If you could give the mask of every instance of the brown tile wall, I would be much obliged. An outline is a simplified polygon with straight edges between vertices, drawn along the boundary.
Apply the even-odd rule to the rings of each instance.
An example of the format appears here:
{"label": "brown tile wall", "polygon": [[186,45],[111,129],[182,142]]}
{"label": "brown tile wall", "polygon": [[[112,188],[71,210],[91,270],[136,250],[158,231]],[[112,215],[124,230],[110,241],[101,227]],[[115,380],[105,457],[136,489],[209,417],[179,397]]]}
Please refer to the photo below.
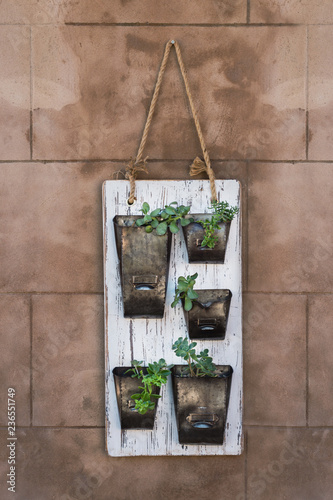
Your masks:
{"label": "brown tile wall", "polygon": [[[97,1],[1,0],[0,5],[1,74],[0,79],[0,360],[1,385],[0,406],[0,498],[23,500],[174,500],[331,500],[333,487],[332,294],[333,96],[332,71],[333,13],[331,0],[133,0]],[[196,105],[217,178],[236,178],[243,184],[244,389],[244,453],[238,457],[165,457],[109,458],[104,451],[104,384],[102,232],[101,182],[124,174],[125,161],[136,154],[165,42],[172,37],[180,42]],[[145,152],[149,155],[149,174],[139,174],[140,179],[188,179],[188,165],[200,151],[175,59],[172,52]],[[17,388],[17,479],[15,496],[7,490],[7,387]]]}

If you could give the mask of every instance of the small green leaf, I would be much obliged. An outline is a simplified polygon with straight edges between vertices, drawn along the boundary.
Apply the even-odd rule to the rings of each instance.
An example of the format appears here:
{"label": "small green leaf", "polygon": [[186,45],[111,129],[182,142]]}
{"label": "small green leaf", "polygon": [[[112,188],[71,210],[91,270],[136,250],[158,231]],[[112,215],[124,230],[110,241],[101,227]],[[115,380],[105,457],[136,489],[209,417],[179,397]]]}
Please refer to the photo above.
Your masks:
{"label": "small green leaf", "polygon": [[198,298],[198,294],[192,289],[189,289],[187,293],[187,296],[191,299],[193,300]]}
{"label": "small green leaf", "polygon": [[146,202],[144,202],[142,208],[143,213],[147,214],[150,209],[150,207],[148,203]]}
{"label": "small green leaf", "polygon": [[151,222],[151,226],[154,228],[155,228],[157,227],[159,223],[157,219],[155,219]]}
{"label": "small green leaf", "polygon": [[183,219],[182,217],[181,222],[181,226],[184,227],[191,223],[191,220],[189,219]]}
{"label": "small green leaf", "polygon": [[165,212],[169,215],[176,215],[176,210],[172,207],[168,206],[165,208]]}
{"label": "small green leaf", "polygon": [[145,222],[143,218],[141,219],[137,219],[136,221],[136,225],[139,226],[143,226],[141,225],[145,224]]}
{"label": "small green leaf", "polygon": [[160,212],[160,211],[159,207],[158,209],[156,209],[149,214],[153,217],[154,217],[158,216]]}
{"label": "small green leaf", "polygon": [[190,311],[192,308],[192,302],[190,298],[186,296],[185,298],[185,302],[184,307],[185,311]]}
{"label": "small green leaf", "polygon": [[188,287],[187,283],[181,282],[178,283],[178,288],[180,292],[186,292],[188,288]]}
{"label": "small green leaf", "polygon": [[167,229],[167,227],[168,227],[166,222],[164,222],[160,223],[156,228],[156,231],[158,235],[164,235],[166,233]]}
{"label": "small green leaf", "polygon": [[174,221],[172,221],[169,227],[171,232],[175,234],[176,233],[178,233],[179,229],[176,222]]}
{"label": "small green leaf", "polygon": [[131,395],[131,399],[139,399],[141,396],[141,394],[137,393],[139,394],[135,394]]}

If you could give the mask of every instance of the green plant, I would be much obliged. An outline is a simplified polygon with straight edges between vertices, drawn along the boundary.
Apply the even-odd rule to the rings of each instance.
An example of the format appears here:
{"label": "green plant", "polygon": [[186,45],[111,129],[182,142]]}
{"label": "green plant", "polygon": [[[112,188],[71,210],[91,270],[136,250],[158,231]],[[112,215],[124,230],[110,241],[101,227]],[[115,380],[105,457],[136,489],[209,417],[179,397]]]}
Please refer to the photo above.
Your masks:
{"label": "green plant", "polygon": [[215,377],[217,376],[215,372],[216,368],[215,364],[212,362],[212,358],[208,354],[208,349],[205,349],[198,354],[196,354],[195,348],[197,344],[196,342],[191,342],[189,345],[188,339],[180,337],[173,345],[172,348],[175,352],[176,355],[182,358],[187,362],[188,366],[184,370],[184,375],[188,374],[192,377],[205,377],[203,376]]}
{"label": "green plant", "polygon": [[137,219],[136,224],[138,226],[144,226],[147,233],[152,232],[155,228],[158,235],[163,235],[167,232],[168,226],[172,233],[176,233],[179,231],[178,222],[180,221],[181,225],[185,226],[194,220],[191,218],[186,219],[185,217],[188,213],[191,207],[182,205],[178,206],[178,202],[173,202],[163,208],[158,208],[150,212],[150,207],[148,203],[144,202],[141,210],[143,214],[143,218]]}
{"label": "green plant", "polygon": [[170,370],[173,365],[167,365],[165,360],[162,358],[157,362],[149,363],[147,367],[147,373],[144,375],[142,366],[143,361],[132,360],[132,368],[126,371],[125,373],[132,372],[132,377],[141,380],[143,385],[138,387],[143,392],[134,394],[130,397],[135,401],[135,408],[139,413],[143,415],[149,410],[153,410],[157,399],[162,396],[152,393],[154,387],[160,387],[167,382],[167,378],[171,372]]}
{"label": "green plant", "polygon": [[175,307],[180,300],[184,299],[184,307],[185,311],[191,310],[193,306],[192,301],[198,298],[198,294],[193,290],[193,286],[195,285],[196,281],[195,281],[198,276],[198,272],[193,275],[187,276],[187,278],[182,276],[178,278],[178,286],[176,287],[174,300],[171,305],[171,307]]}
{"label": "green plant", "polygon": [[200,247],[214,248],[218,239],[218,237],[215,232],[221,229],[219,224],[222,222],[230,222],[239,211],[239,207],[230,207],[228,202],[223,202],[212,201],[212,206],[208,208],[213,210],[213,212],[210,219],[201,220],[195,221],[200,224],[201,224],[205,231],[203,240]]}

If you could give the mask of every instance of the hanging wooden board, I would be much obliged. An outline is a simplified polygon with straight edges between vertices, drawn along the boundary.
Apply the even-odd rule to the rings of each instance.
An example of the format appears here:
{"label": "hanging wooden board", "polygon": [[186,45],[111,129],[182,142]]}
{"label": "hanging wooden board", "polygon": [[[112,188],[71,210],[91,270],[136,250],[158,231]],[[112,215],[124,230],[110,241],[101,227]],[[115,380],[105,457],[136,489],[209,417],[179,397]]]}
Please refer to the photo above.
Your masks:
{"label": "hanging wooden board", "polygon": [[[173,236],[164,318],[160,319],[124,319],[118,259],[116,248],[113,221],[114,215],[141,215],[141,207],[145,200],[153,209],[175,201],[180,204],[191,205],[191,213],[205,213],[210,205],[211,192],[208,180],[170,181],[136,181],[136,202],[131,207],[127,203],[129,192],[129,181],[105,181],[103,188],[104,245],[105,325],[106,385],[106,442],[108,454],[113,457],[151,455],[239,455],[242,451],[242,303],[240,213],[232,221],[224,264],[189,264],[182,231]],[[176,284],[179,276],[191,274],[198,273],[195,289],[231,289],[232,296],[225,340],[198,341],[197,350],[208,348],[215,364],[232,365],[233,371],[230,399],[224,441],[224,445],[179,445],[173,400],[171,379],[162,389],[162,397],[158,403],[155,425],[153,430],[121,430],[112,371],[116,366],[130,366],[132,359],[143,360],[147,363],[163,358],[169,363],[182,364],[182,360],[173,354],[172,345],[177,338],[187,336],[186,324],[182,307],[171,308]],[[216,180],[216,186],[219,200],[240,207],[240,184],[234,180]]]}

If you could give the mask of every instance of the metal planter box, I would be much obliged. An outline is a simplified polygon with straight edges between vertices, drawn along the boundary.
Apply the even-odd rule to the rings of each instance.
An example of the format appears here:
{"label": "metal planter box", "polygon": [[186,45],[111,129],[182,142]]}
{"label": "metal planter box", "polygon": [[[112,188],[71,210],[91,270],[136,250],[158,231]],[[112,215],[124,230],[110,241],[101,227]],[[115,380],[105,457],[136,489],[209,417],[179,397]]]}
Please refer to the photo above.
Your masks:
{"label": "metal planter box", "polygon": [[210,218],[209,214],[195,214],[191,216],[195,221],[182,228],[185,240],[189,261],[191,263],[224,263],[225,256],[230,227],[231,222],[222,222],[219,224],[221,229],[215,232],[215,234],[218,238],[214,248],[202,247],[201,244],[204,238],[204,229],[201,224],[195,222],[198,220],[204,220]]}
{"label": "metal planter box", "polygon": [[119,260],[124,311],[124,317],[163,318],[169,265],[172,234],[168,230],[165,235],[159,236],[156,232],[146,233],[145,228],[136,226],[135,222],[140,216],[115,216],[114,223],[117,251]]}
{"label": "metal planter box", "polygon": [[217,377],[198,377],[180,376],[186,367],[183,365],[175,365],[172,369],[172,378],[173,390],[179,441],[180,444],[214,444],[219,445],[223,444],[225,427],[227,416],[232,375],[233,371],[232,367],[228,365],[217,365]]}
{"label": "metal planter box", "polygon": [[193,301],[193,307],[189,312],[184,311],[188,331],[190,339],[197,339],[224,340],[226,332],[228,318],[232,294],[230,290],[223,289],[217,290],[195,290],[199,297]]}
{"label": "metal planter box", "polygon": [[[137,387],[142,386],[142,381],[137,378],[132,378],[131,373],[124,373],[132,367],[116,367],[113,370],[118,408],[122,429],[144,429],[153,430],[158,400],[156,399],[155,409],[147,411],[144,415],[142,415],[134,409],[135,403],[131,398],[132,395],[142,391]],[[153,391],[154,394],[160,394],[160,387],[155,387]],[[143,368],[143,373],[146,374],[147,370]]]}

